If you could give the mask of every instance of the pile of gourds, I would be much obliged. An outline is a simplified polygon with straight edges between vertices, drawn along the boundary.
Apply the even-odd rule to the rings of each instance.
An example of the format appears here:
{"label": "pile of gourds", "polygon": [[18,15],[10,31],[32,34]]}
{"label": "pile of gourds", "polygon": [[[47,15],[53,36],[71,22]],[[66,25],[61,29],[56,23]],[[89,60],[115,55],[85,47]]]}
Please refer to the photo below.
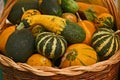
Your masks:
{"label": "pile of gourds", "polygon": [[[8,20],[11,22],[12,26],[9,26],[4,29],[0,35],[0,50],[2,54],[12,59],[16,62],[24,62],[32,66],[50,66],[54,67],[56,66],[60,68],[79,65],[84,66],[95,64],[97,62],[110,58],[119,48],[119,38],[118,34],[120,31],[116,31],[116,27],[115,23],[114,18],[110,13],[106,7],[102,6],[93,4],[89,4],[72,0],[42,0],[44,1],[38,0],[25,0],[27,1],[22,0],[18,0],[14,6],[13,7],[9,15],[8,16]],[[33,5],[29,4],[34,4],[34,7]],[[15,13],[17,12],[18,14]]]}

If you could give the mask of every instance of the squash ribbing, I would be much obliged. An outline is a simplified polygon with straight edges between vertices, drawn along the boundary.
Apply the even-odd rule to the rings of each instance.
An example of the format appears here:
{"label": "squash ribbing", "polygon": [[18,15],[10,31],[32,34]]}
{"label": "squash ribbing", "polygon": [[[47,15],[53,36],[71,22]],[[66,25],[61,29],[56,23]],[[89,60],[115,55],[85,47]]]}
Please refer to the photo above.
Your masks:
{"label": "squash ribbing", "polygon": [[47,32],[43,32],[37,35],[39,36],[36,37],[36,41],[37,51],[43,55],[49,58],[57,58],[61,57],[64,53],[66,49],[67,45],[67,43],[63,37],[59,35],[53,34],[55,33]]}
{"label": "squash ribbing", "polygon": [[92,38],[92,46],[97,52],[100,57],[104,58],[108,58],[112,56],[119,48],[119,36],[115,34],[115,32],[111,29],[103,28],[99,28],[94,34]]}

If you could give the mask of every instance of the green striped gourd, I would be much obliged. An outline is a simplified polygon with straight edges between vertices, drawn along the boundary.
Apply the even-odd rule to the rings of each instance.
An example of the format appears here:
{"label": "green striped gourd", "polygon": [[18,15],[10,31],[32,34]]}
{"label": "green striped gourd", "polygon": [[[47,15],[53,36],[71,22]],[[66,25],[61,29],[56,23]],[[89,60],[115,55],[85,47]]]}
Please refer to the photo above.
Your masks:
{"label": "green striped gourd", "polygon": [[42,55],[52,59],[55,58],[56,59],[62,56],[64,53],[67,47],[67,43],[65,39],[63,39],[65,38],[61,36],[51,32],[43,32],[39,34],[38,34],[36,38],[36,41],[37,51],[42,54]]}
{"label": "green striped gourd", "polygon": [[119,35],[118,37],[117,32],[115,32],[111,29],[103,28],[98,28],[98,30],[93,34],[92,41],[92,46],[96,51],[102,60],[103,59],[107,59],[113,55],[119,48]]}

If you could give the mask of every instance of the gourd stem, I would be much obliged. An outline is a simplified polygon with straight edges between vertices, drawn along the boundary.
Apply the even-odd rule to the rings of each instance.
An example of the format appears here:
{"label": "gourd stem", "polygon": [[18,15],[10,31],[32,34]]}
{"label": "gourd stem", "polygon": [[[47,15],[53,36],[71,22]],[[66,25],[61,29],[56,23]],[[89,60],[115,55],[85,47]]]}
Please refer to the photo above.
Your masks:
{"label": "gourd stem", "polygon": [[25,27],[23,23],[21,22],[17,27],[16,29],[19,30],[23,29]]}
{"label": "gourd stem", "polygon": [[25,8],[23,6],[22,8],[23,14],[25,12]]}
{"label": "gourd stem", "polygon": [[78,16],[78,21],[82,21],[82,20],[78,12],[76,12],[77,18]]}
{"label": "gourd stem", "polygon": [[120,33],[120,30],[118,30],[114,33],[116,34]]}

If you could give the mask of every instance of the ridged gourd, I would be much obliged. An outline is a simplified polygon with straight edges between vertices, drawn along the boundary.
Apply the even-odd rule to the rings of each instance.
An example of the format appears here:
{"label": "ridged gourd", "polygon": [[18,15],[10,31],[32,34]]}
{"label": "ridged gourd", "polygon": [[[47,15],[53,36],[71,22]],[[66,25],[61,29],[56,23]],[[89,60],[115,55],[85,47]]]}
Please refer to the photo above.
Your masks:
{"label": "ridged gourd", "polygon": [[98,28],[94,34],[93,33],[92,42],[92,46],[96,51],[102,60],[104,59],[108,59],[110,57],[114,54],[115,54],[115,53],[119,48],[120,44],[119,46],[120,40],[118,39],[120,39],[117,33],[117,30],[116,32],[111,29],[103,28]]}
{"label": "ridged gourd", "polygon": [[41,32],[43,33],[39,33],[36,38],[36,47],[38,52],[44,56],[49,57],[47,58],[54,59],[52,58],[56,59],[64,55],[64,51],[65,52],[67,47],[67,43],[65,39],[63,39],[65,38],[61,36],[51,32]]}
{"label": "ridged gourd", "polygon": [[66,51],[64,57],[63,55],[62,60],[60,66],[62,68],[63,68],[71,66],[86,66],[94,64],[99,61],[98,60],[98,59],[96,51],[90,46],[86,44],[82,43],[78,43],[80,44],[73,44],[69,46],[68,47]]}

